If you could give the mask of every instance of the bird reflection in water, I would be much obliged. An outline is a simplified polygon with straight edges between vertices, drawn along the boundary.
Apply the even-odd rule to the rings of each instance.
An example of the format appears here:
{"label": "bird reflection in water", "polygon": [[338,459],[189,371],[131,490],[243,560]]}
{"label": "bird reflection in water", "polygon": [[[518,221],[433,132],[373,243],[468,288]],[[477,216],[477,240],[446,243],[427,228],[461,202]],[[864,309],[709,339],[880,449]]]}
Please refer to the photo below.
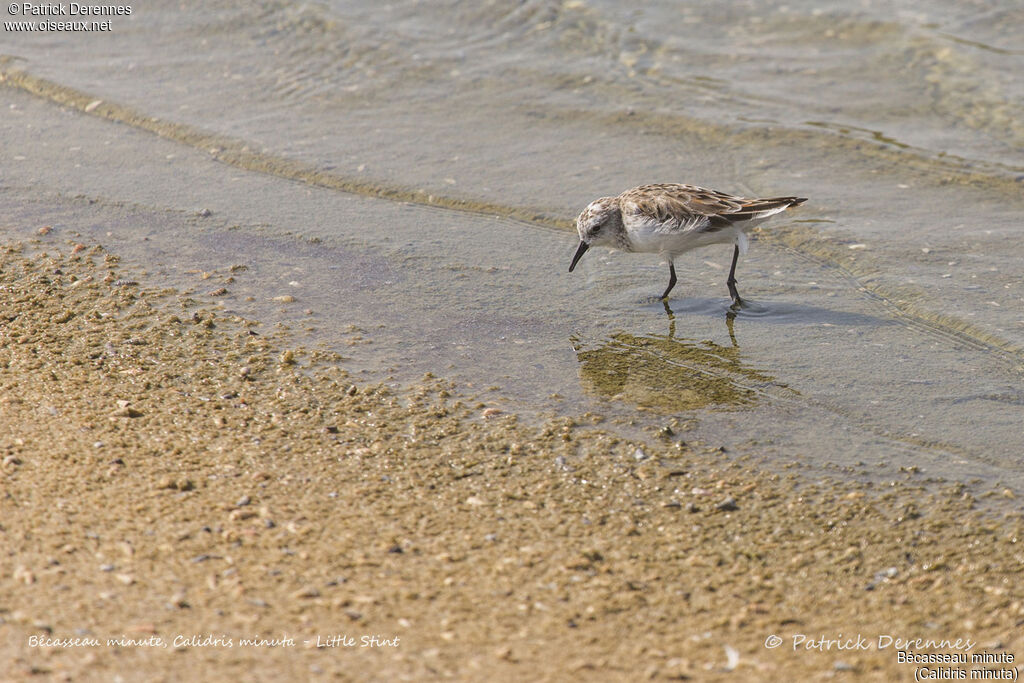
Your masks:
{"label": "bird reflection in water", "polygon": [[585,344],[575,337],[572,341],[580,366],[580,375],[586,390],[607,397],[662,411],[675,411],[714,406],[726,407],[749,405],[757,401],[768,387],[776,388],[780,386],[771,376],[743,364],[734,329],[737,310],[731,307],[726,314],[726,323],[731,345],[724,346],[710,340],[681,339],[675,337],[675,316],[666,301],[665,306],[669,324],[667,335],[636,335],[619,331],[594,345]]}

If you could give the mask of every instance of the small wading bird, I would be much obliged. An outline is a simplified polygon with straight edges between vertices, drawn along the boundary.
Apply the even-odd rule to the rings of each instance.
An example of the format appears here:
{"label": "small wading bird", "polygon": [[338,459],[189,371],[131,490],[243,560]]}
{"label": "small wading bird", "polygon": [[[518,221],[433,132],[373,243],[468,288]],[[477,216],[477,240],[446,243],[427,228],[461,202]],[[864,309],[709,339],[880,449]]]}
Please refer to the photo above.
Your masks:
{"label": "small wading bird", "polygon": [[769,217],[807,200],[796,196],[755,199],[744,198],[686,184],[656,184],[636,187],[616,197],[602,197],[590,203],[578,217],[576,226],[581,240],[569,268],[570,273],[590,246],[604,245],[630,252],[659,253],[670,266],[670,280],[661,298],[666,301],[677,281],[674,263],[676,257],[692,249],[718,243],[734,243],[733,257],[727,283],[734,305],[741,305],[741,300],[736,287],[735,270],[739,255],[746,252],[748,245],[746,232]]}

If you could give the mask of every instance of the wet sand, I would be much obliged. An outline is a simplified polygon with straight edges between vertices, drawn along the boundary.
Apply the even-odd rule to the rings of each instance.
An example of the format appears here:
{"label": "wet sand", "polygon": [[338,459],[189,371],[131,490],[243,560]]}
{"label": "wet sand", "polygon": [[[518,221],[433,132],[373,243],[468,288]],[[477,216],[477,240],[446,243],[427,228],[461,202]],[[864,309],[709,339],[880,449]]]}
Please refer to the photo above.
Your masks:
{"label": "wet sand", "polygon": [[[86,112],[99,96],[55,87],[38,98],[12,86],[0,129],[15,155],[0,194],[15,235],[43,222],[108,246],[171,286],[265,324],[288,323],[309,347],[322,345],[346,355],[348,370],[363,380],[407,384],[429,371],[465,385],[497,388],[488,396],[530,421],[546,414],[598,413],[631,436],[674,418],[699,425],[700,439],[764,458],[869,480],[897,476],[901,467],[917,467],[929,477],[1024,489],[1019,463],[1022,352],[1013,332],[1019,296],[1007,240],[1015,205],[1001,200],[1002,220],[989,215],[970,234],[1005,226],[982,240],[952,230],[910,260],[914,271],[960,259],[970,267],[948,265],[955,306],[922,284],[912,291],[893,282],[907,272],[905,253],[921,241],[908,234],[895,260],[860,240],[858,218],[842,211],[843,239],[832,239],[811,228],[835,194],[762,232],[740,266],[751,306],[730,322],[725,286],[725,250],[692,253],[671,317],[652,295],[663,287],[664,269],[654,258],[596,253],[571,274],[565,272],[577,238],[556,226],[571,222],[572,204],[563,206],[556,223],[524,223],[515,205],[492,216],[480,213],[500,207],[433,195],[439,205],[412,202],[394,186],[361,186],[286,158],[249,151],[186,126],[141,115],[107,119],[124,108],[109,100]],[[247,266],[217,297],[189,271],[221,271],[226,264]],[[701,386],[666,384],[664,370],[684,368]],[[963,207],[980,198],[947,188],[941,192]],[[188,143],[194,133],[200,140],[235,150],[228,155]],[[927,206],[938,195],[918,188],[912,202]],[[349,344],[360,330],[369,331],[372,343]],[[604,372],[617,375],[623,382],[595,382]],[[905,222],[911,197],[894,214]],[[274,169],[306,169],[283,177]]]}
{"label": "wet sand", "polygon": [[[777,475],[713,447],[673,440],[642,444],[603,431],[586,416],[529,427],[491,405],[460,400],[463,389],[431,376],[402,392],[353,382],[337,355],[292,348],[290,338],[152,283],[103,248],[45,228],[33,241],[5,244],[0,259],[2,310],[0,429],[2,492],[0,499],[0,655],[11,678],[178,680],[184,678],[497,679],[501,680],[654,679],[808,680],[836,675],[875,680],[911,680],[916,665],[898,662],[896,650],[954,653],[957,639],[974,643],[970,652],[1024,653],[1020,518],[984,516],[960,484],[925,490],[912,468],[882,486]],[[853,649],[794,647],[800,634],[867,646]],[[230,284],[231,262],[208,280],[210,291]],[[277,646],[242,645],[242,638],[278,639]],[[949,640],[951,644],[902,643],[885,638]],[[132,638],[137,644],[107,645],[107,638]],[[772,634],[783,638],[778,648],[764,647]]]}

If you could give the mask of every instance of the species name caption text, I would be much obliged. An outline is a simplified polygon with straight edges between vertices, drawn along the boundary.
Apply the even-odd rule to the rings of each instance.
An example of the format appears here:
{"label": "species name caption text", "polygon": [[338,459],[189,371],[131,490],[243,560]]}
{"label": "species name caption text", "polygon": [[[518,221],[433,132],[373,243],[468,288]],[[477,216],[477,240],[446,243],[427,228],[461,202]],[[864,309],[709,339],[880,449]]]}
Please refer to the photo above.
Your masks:
{"label": "species name caption text", "polygon": [[885,634],[870,638],[861,635],[829,637],[822,635],[790,634],[787,638],[771,633],[763,642],[765,649],[777,649],[787,644],[785,651],[798,652],[815,651],[821,653],[842,653],[875,650],[880,652],[890,650],[895,653],[896,663],[914,666],[914,681],[948,680],[1019,680],[1020,666],[1015,666],[1016,658],[1014,653],[999,649],[975,651],[977,642],[967,638],[948,639],[922,638],[903,638]]}
{"label": "species name caption text", "polygon": [[302,647],[312,649],[351,648],[396,648],[400,646],[400,637],[386,637],[380,634],[355,636],[346,634],[318,635],[314,638],[297,639],[292,637],[267,638],[257,636],[245,638],[208,634],[178,635],[172,638],[154,635],[139,637],[122,636],[102,638],[92,636],[60,637],[33,635],[28,638],[29,647],[58,648],[108,647],[113,648],[165,648],[172,647],[176,649],[203,648],[288,648]]}
{"label": "species name caption text", "polygon": [[[19,32],[108,32],[112,30],[112,20],[98,18],[130,16],[132,12],[132,5],[94,5],[75,2],[66,4],[44,3],[12,3],[8,5],[8,14],[12,16],[33,17],[47,17],[41,20],[4,21],[4,31]],[[78,20],[55,20],[50,17],[65,17]]]}

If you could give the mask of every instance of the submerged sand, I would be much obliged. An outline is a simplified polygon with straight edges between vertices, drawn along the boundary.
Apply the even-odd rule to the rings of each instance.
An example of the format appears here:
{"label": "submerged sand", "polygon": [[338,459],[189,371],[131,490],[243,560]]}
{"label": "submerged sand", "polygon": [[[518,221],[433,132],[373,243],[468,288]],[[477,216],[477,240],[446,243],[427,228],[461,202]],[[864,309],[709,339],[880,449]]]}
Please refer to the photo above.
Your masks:
{"label": "submerged sand", "polygon": [[458,388],[432,377],[404,391],[352,383],[339,356],[290,348],[288,338],[147,283],[98,246],[78,245],[45,234],[32,244],[7,244],[0,253],[0,481],[0,661],[10,662],[6,677],[127,680],[338,678],[343,679],[658,679],[805,680],[834,676],[910,681],[918,664],[900,662],[898,652],[1024,654],[1021,519],[983,515],[961,485],[919,486],[913,472],[884,486],[778,476],[716,449],[679,442],[637,443],[602,431],[584,418],[527,426],[491,406],[460,400]]}

